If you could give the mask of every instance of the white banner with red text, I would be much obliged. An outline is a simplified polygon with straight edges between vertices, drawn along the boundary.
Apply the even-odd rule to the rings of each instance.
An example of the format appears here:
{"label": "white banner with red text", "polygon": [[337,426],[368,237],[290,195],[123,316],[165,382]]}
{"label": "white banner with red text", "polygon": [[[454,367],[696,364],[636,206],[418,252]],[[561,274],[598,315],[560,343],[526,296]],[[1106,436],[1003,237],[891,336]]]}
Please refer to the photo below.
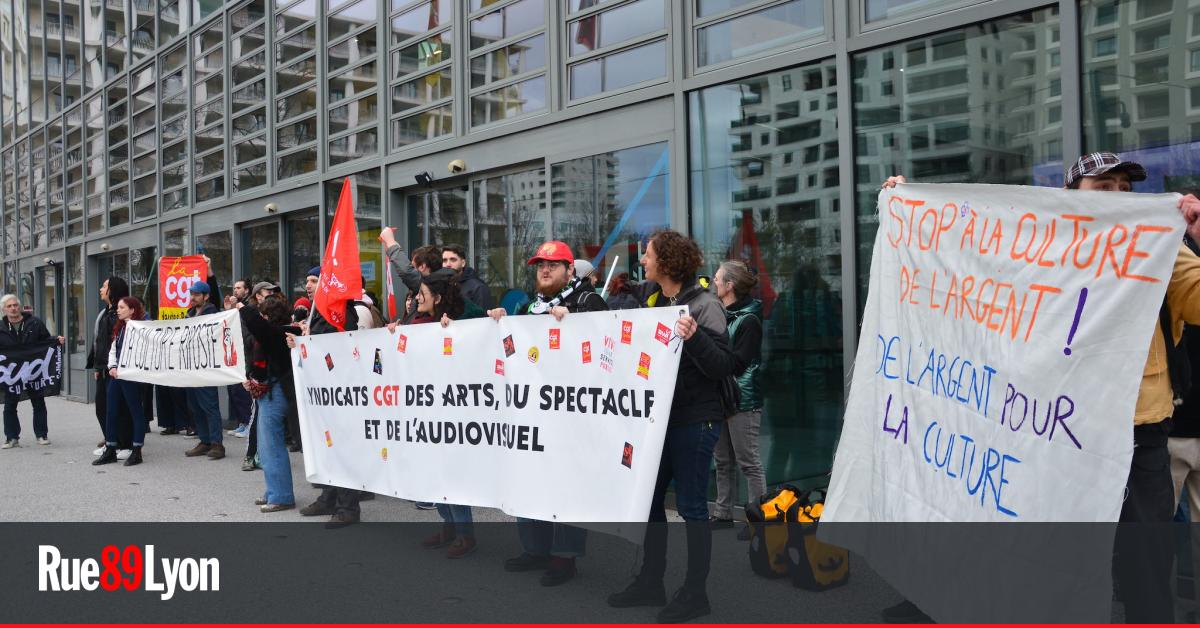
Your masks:
{"label": "white banner with red text", "polygon": [[444,328],[436,323],[313,336],[300,338],[292,354],[308,481],[358,489],[420,501],[498,508],[511,515],[558,522],[646,522],[670,412],[682,342],[672,331],[686,307],[567,315],[561,322],[548,315],[457,321]]}

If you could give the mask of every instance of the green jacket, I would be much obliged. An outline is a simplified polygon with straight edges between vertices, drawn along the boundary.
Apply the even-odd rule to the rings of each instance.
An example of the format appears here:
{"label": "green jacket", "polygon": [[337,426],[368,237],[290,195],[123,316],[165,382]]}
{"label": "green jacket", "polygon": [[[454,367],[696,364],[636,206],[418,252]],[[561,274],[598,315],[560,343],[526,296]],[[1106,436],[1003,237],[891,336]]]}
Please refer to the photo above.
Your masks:
{"label": "green jacket", "polygon": [[726,308],[728,331],[734,355],[736,379],[740,390],[739,410],[746,411],[761,409],[763,405],[763,398],[760,381],[762,333],[762,304],[760,300],[747,298]]}

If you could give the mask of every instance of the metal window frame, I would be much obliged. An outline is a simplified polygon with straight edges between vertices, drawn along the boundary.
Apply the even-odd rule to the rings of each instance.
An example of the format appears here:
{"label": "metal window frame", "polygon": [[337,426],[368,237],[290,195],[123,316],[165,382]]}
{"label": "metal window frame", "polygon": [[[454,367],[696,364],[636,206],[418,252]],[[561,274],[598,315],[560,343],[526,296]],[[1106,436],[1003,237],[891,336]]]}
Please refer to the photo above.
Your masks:
{"label": "metal window frame", "polygon": [[830,42],[834,36],[834,25],[832,17],[835,10],[835,0],[813,0],[821,3],[823,14],[823,26],[821,34],[801,39],[742,57],[735,57],[719,63],[701,65],[699,61],[699,34],[701,30],[717,24],[748,16],[786,4],[794,0],[760,0],[755,4],[738,7],[708,16],[701,19],[696,17],[696,0],[688,0],[686,6],[687,16],[691,24],[689,44],[687,48],[688,69],[691,76],[720,70],[727,67],[735,67],[749,61],[792,53],[801,49]]}

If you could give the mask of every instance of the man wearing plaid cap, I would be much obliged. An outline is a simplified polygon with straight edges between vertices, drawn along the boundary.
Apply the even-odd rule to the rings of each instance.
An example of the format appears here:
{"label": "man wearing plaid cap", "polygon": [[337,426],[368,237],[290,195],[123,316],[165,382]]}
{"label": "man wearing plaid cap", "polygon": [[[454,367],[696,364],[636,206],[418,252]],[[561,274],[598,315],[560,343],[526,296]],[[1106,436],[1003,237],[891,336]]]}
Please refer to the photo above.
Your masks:
{"label": "man wearing plaid cap", "polygon": [[[1175,406],[1175,397],[1168,360],[1168,350],[1163,325],[1158,325],[1152,339],[1136,402],[1134,420],[1134,450],[1120,519],[1122,523],[1170,523],[1176,509],[1167,441]],[[1125,604],[1126,621],[1132,623],[1174,623],[1174,614],[1170,582],[1170,569],[1173,552],[1171,535],[1145,526],[1120,526],[1118,531],[1115,575],[1121,600]],[[1200,258],[1181,242],[1163,306],[1164,320],[1170,323],[1172,360],[1177,361],[1186,357],[1174,352],[1182,336],[1184,324],[1200,324]],[[1064,187],[1070,190],[1131,192],[1134,183],[1147,180],[1145,167],[1110,152],[1098,152],[1081,156],[1066,172]],[[1178,207],[1187,224],[1187,233],[1194,239],[1200,239],[1200,199],[1190,194],[1179,199]],[[892,620],[889,613],[922,614],[911,602],[906,602],[884,611],[885,619]],[[882,186],[888,188],[907,181],[903,176],[892,176]]]}

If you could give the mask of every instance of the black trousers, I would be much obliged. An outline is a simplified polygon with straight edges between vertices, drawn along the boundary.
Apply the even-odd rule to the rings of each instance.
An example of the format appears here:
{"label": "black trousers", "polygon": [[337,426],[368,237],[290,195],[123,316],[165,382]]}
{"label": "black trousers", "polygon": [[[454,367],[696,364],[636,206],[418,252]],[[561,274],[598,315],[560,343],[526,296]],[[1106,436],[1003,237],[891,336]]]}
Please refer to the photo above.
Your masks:
{"label": "black trousers", "polygon": [[1119,596],[1124,605],[1127,623],[1174,623],[1174,615],[1170,576],[1173,554],[1173,539],[1171,522],[1176,508],[1173,490],[1167,441],[1172,421],[1168,419],[1159,423],[1139,425],[1134,428],[1134,450],[1116,537],[1116,552],[1114,570]]}
{"label": "black trousers", "polygon": [[302,449],[303,443],[299,423],[297,403],[289,395],[289,400],[285,428],[285,440],[290,441]]}
{"label": "black trousers", "polygon": [[360,502],[362,495],[362,491],[331,486],[322,486],[322,494],[318,497],[318,501],[333,508],[339,514],[349,514],[356,518],[360,517]]}
{"label": "black trousers", "polygon": [[[107,391],[110,378],[107,372],[99,371],[99,376],[96,382],[95,404],[94,406],[95,414],[105,440],[109,437],[106,435],[107,417]],[[127,407],[122,406],[119,411],[117,425],[117,441],[119,450],[132,448],[133,428],[131,415]]]}
{"label": "black trousers", "polygon": [[192,421],[186,400],[186,389],[182,388],[163,386],[155,386],[157,397],[157,413],[159,426],[163,428],[172,428],[182,431],[192,426]]}

